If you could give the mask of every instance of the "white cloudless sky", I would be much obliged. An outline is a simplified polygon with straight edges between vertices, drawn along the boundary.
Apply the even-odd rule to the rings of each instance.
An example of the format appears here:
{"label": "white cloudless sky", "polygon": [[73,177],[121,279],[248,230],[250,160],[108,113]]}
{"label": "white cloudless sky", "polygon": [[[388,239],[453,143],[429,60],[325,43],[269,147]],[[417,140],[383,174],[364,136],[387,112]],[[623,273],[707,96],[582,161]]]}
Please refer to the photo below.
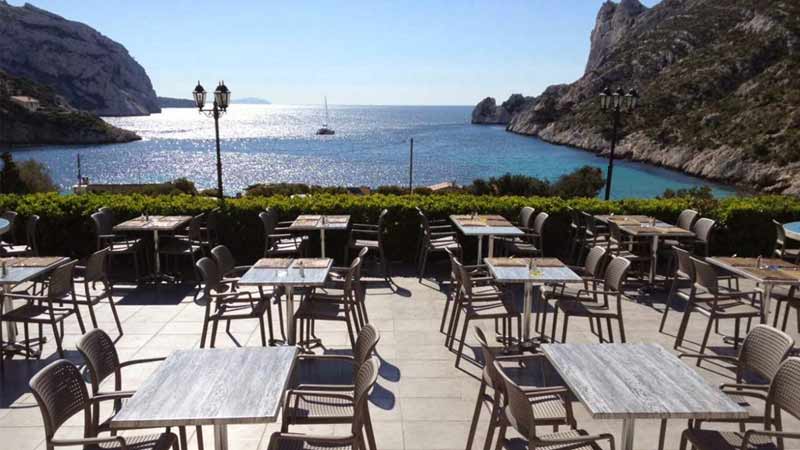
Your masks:
{"label": "white cloudless sky", "polygon": [[[90,26],[124,45],[135,59],[146,68],[158,95],[187,98],[199,78],[209,90],[222,78],[236,97],[262,97],[281,104],[319,103],[326,94],[331,104],[471,105],[490,95],[502,101],[512,93],[536,95],[549,85],[573,81],[582,75],[588,54],[590,33],[603,0],[433,0],[429,1],[371,0],[292,0],[288,1],[234,0],[225,2],[208,0],[32,0],[34,5]],[[650,7],[659,0],[643,0]]]}

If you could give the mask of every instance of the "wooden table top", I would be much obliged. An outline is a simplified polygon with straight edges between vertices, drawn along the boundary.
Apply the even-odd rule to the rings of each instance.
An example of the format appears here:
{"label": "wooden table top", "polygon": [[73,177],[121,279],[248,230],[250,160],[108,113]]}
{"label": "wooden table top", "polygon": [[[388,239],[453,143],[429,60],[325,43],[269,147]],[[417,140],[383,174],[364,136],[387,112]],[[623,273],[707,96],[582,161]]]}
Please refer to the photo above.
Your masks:
{"label": "wooden table top", "polygon": [[[485,261],[490,272],[497,282],[504,283],[557,283],[578,282],[582,281],[582,278],[560,261],[554,258],[486,258]],[[528,269],[528,260],[536,261],[537,273],[532,273]]]}
{"label": "wooden table top", "polygon": [[740,276],[750,279],[759,283],[774,284],[800,285],[800,266],[779,259],[769,258],[762,258],[760,267],[756,267],[758,261],[756,258],[748,257],[709,257],[705,259],[708,263]]}
{"label": "wooden table top", "polygon": [[521,236],[525,234],[523,231],[516,227],[506,219],[498,215],[479,215],[475,216],[469,215],[451,215],[450,219],[463,234],[467,236]]}
{"label": "wooden table top", "polygon": [[595,419],[652,419],[661,418],[684,419],[736,419],[748,417],[748,412],[715,387],[711,386],[696,372],[673,354],[658,345],[652,344],[543,344],[542,350],[569,387]]}
{"label": "wooden table top", "polygon": [[16,285],[37,277],[47,272],[69,260],[67,257],[13,257],[11,258],[0,258],[0,262],[6,262],[7,266],[7,272],[4,276],[0,271],[0,285],[7,286]]}
{"label": "wooden table top", "polygon": [[[291,260],[287,258],[269,258],[260,260],[245,273],[237,283],[242,286],[276,285],[317,287],[324,285],[334,261],[329,258],[323,258],[297,259]],[[313,263],[314,267],[307,264],[301,271],[298,262],[307,260],[324,263],[324,267],[320,267]],[[268,267],[269,260],[277,263],[272,267]],[[286,261],[286,264],[278,264],[279,261]]]}
{"label": "wooden table top", "polygon": [[113,231],[174,231],[179,229],[186,225],[192,218],[192,216],[162,216],[152,215],[147,218],[143,216],[137,217],[123,222],[114,226]]}
{"label": "wooden table top", "polygon": [[290,229],[297,230],[317,230],[321,229],[330,230],[345,230],[348,228],[351,215],[299,215],[289,227]]}
{"label": "wooden table top", "polygon": [[110,423],[113,429],[152,428],[175,426],[270,423],[276,421],[298,350],[292,345],[264,348],[256,347],[221,349],[200,349],[176,351],[170,355],[123,406]]}

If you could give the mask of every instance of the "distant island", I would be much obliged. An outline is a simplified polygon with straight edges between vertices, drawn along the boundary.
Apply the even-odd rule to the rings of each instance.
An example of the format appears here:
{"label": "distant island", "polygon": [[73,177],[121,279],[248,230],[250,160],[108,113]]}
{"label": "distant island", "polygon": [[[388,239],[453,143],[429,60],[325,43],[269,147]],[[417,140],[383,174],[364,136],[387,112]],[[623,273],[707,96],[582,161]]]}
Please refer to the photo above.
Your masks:
{"label": "distant island", "polygon": [[600,9],[591,36],[591,47],[584,75],[574,83],[549,86],[537,98],[515,94],[500,105],[492,98],[483,99],[473,111],[472,122],[478,124],[503,124],[509,132],[538,137],[548,142],[573,146],[601,154],[609,152],[610,116],[601,111],[598,95],[605,88],[636,88],[641,95],[640,108],[622,118],[621,141],[616,150],[617,156],[675,169],[704,178],[737,184],[769,193],[800,194],[800,97],[797,85],[797,44],[800,40],[800,2],[755,2],[744,0],[663,1],[648,9],[637,0],[621,0],[618,4],[607,0]]}
{"label": "distant island", "polygon": [[259,98],[253,97],[248,97],[238,98],[234,97],[230,100],[232,104],[249,104],[268,105],[273,103],[266,99]]}

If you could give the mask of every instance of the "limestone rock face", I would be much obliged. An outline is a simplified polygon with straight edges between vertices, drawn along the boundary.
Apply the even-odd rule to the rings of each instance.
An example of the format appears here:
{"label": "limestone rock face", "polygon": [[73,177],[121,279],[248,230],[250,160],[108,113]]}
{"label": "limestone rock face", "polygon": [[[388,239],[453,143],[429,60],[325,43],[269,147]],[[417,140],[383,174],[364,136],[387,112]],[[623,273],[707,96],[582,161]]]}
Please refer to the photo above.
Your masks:
{"label": "limestone rock face", "polygon": [[574,83],[552,86],[512,115],[506,130],[603,154],[608,152],[607,132],[611,118],[599,108],[598,94],[606,87],[636,88],[641,96],[640,106],[634,113],[623,115],[618,154],[634,160],[667,167],[702,177],[774,193],[799,194],[800,187],[800,76],[800,21],[800,1],[753,2],[749,0],[664,0],[650,8],[643,7],[637,0],[623,0],[619,3],[606,2],[600,9],[591,37],[592,44],[584,75]]}
{"label": "limestone rock face", "polygon": [[534,99],[530,97],[525,97],[520,94],[512,94],[509,99],[498,106],[494,98],[488,97],[481,101],[474,109],[472,115],[472,124],[508,124],[514,114],[526,109],[533,104]]}
{"label": "limestone rock face", "polygon": [[144,69],[128,53],[124,47],[86,25],[68,20],[28,4],[21,7],[12,6],[0,0],[0,69],[12,75],[51,87],[74,107],[99,115],[111,116],[128,115],[145,115],[161,111],[152,84]]}

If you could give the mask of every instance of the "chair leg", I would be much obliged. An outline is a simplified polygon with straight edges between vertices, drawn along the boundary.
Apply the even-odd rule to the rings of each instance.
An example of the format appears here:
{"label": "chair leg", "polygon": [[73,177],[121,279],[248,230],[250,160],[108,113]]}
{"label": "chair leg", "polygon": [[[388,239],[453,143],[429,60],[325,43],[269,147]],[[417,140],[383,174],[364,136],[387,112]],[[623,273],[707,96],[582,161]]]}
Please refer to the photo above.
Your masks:
{"label": "chair leg", "polygon": [[202,426],[196,426],[196,436],[197,446],[198,450],[204,450],[203,436],[202,431]]}
{"label": "chair leg", "polygon": [[458,325],[461,318],[461,313],[462,313],[460,305],[456,304],[454,306],[454,315],[451,321],[450,328],[446,342],[446,346],[452,351],[455,339],[455,337],[458,329]]}
{"label": "chair leg", "polygon": [[91,322],[94,329],[98,328],[98,325],[96,317],[94,310],[94,307],[90,299],[87,303],[87,305],[89,312]]}
{"label": "chair leg", "polygon": [[[778,322],[783,302],[779,301],[776,301],[775,304],[774,314],[772,326],[773,328],[777,328],[778,326]],[[787,306],[787,311],[789,308],[787,304]]]}
{"label": "chair leg", "polygon": [[[712,329],[713,323],[715,320],[713,316],[711,316],[708,322],[701,345],[699,353],[704,354],[707,344],[710,333]],[[701,358],[698,358],[696,365],[699,367],[702,360]]]}
{"label": "chair leg", "polygon": [[373,427],[370,414],[368,408],[364,418],[364,423],[366,431],[367,440],[370,448],[370,450],[378,450],[377,446]]}
{"label": "chair leg", "polygon": [[481,382],[474,411],[473,416],[468,434],[467,442],[466,446],[466,450],[471,450],[475,434],[481,411],[486,388],[486,384],[482,379]]}
{"label": "chair leg", "polygon": [[500,407],[500,394],[496,389],[492,398],[493,404],[489,421],[489,428],[488,428],[484,446],[484,450],[490,450],[495,430],[501,421],[501,417],[502,411]]}
{"label": "chair leg", "polygon": [[553,323],[551,333],[551,341],[555,341],[556,337],[557,327],[558,308],[558,304],[556,303],[554,310],[553,317]]}
{"label": "chair leg", "polygon": [[445,303],[440,325],[440,332],[444,332],[444,329],[446,321],[447,314],[449,310],[450,304],[452,300],[452,296],[456,294],[454,293],[455,286],[451,281],[448,294],[445,300]]}
{"label": "chair leg", "polygon": [[693,307],[691,303],[687,304],[687,305],[682,318],[676,338],[674,346],[674,349],[678,349],[682,344],[684,337],[688,324]]}
{"label": "chair leg", "polygon": [[658,446],[658,450],[662,450],[664,449],[665,439],[667,424],[667,419],[662,419],[660,425],[659,437]]}
{"label": "chair leg", "polygon": [[663,332],[668,313],[672,306],[673,297],[675,294],[679,280],[677,277],[673,277],[669,293],[665,302],[665,305],[659,328],[659,332]]}
{"label": "chair leg", "polygon": [[265,328],[264,319],[263,315],[258,317],[259,323],[259,327],[262,347],[266,347],[267,345],[266,333]]}
{"label": "chair leg", "polygon": [[421,281],[425,274],[425,270],[429,253],[428,249],[424,249],[426,250],[423,253],[422,260],[420,266],[419,274],[418,279],[421,283]]}
{"label": "chair leg", "polygon": [[58,353],[60,358],[64,358],[64,354],[62,346],[62,336],[60,336],[58,329],[58,325],[56,322],[52,322],[53,331],[54,337],[55,342],[56,340],[57,351]]}
{"label": "chair leg", "polygon": [[215,348],[215,344],[218,326],[219,320],[214,320],[212,326],[211,336],[210,341],[210,348]]}
{"label": "chair leg", "polygon": [[564,313],[564,316],[562,328],[562,332],[561,343],[566,343],[567,334],[569,314]]}
{"label": "chair leg", "polygon": [[618,317],[617,319],[619,326],[620,337],[622,344],[626,343],[626,337],[624,327],[624,322],[622,317]]}
{"label": "chair leg", "polygon": [[612,330],[611,322],[609,318],[606,318],[606,325],[608,330],[609,340],[610,344],[614,342],[613,328]]}
{"label": "chair leg", "polygon": [[123,331],[116,307],[110,289],[109,290],[109,294],[108,299],[111,311],[115,321],[120,337],[123,336]]}
{"label": "chair leg", "polygon": [[465,314],[463,327],[462,329],[461,338],[458,349],[456,358],[455,367],[458,368],[460,361],[462,357],[464,347],[469,323],[470,320],[469,315]]}

